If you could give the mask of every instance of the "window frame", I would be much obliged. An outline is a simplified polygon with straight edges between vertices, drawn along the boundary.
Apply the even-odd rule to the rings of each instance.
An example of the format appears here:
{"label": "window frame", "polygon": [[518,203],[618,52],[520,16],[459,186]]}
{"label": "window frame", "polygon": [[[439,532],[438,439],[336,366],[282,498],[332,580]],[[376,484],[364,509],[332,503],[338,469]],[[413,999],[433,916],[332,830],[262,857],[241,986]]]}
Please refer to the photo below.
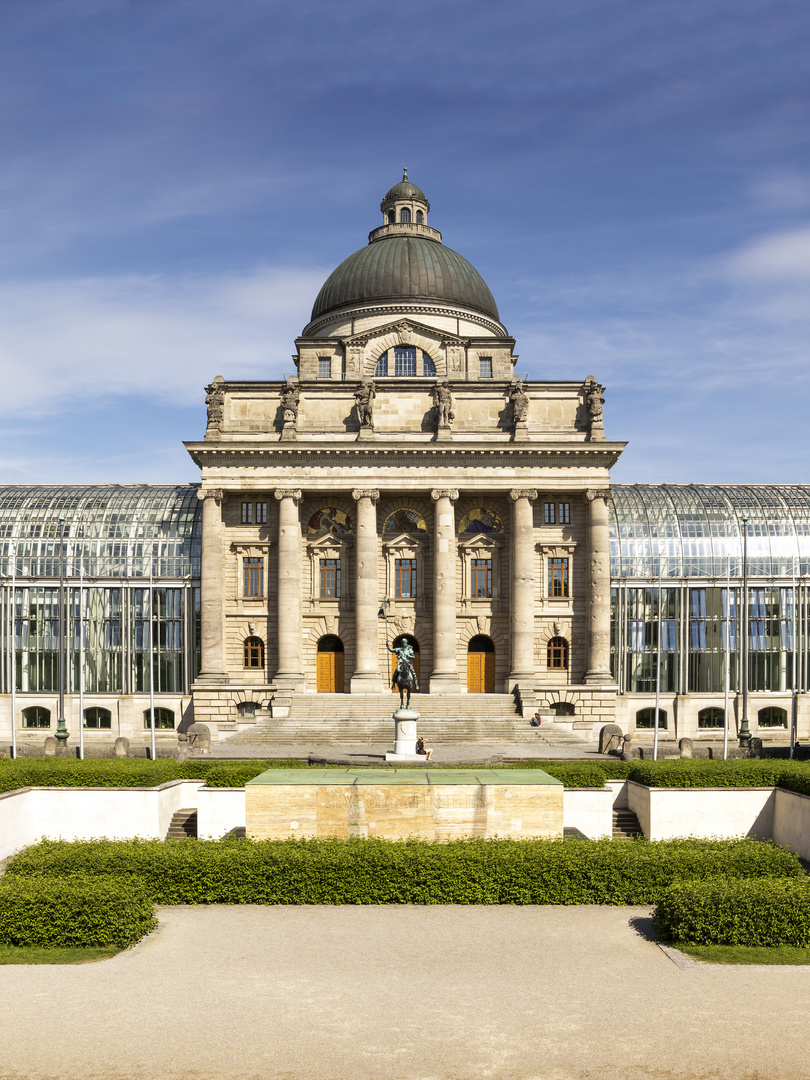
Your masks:
{"label": "window frame", "polygon": [[547,598],[552,599],[570,599],[570,558],[566,556],[547,556]]}
{"label": "window frame", "polygon": [[[470,558],[470,595],[472,599],[492,599],[492,582],[493,560],[491,556],[483,558],[477,555]],[[479,591],[482,587],[480,581],[483,574],[483,591]]]}
{"label": "window frame", "polygon": [[[318,559],[319,567],[319,599],[341,599],[341,558],[321,554]],[[332,576],[332,592],[328,591],[330,571]]]}
{"label": "window frame", "polygon": [[564,637],[560,635],[556,635],[548,640],[546,650],[546,664],[547,670],[558,671],[568,671],[570,660],[570,648],[568,640]]}
{"label": "window frame", "polygon": [[[418,598],[417,558],[413,556],[396,556],[394,560],[394,586],[393,597],[398,600],[414,600]],[[404,574],[407,574],[411,591],[405,593],[401,592]],[[405,563],[409,564],[406,568]]]}
{"label": "window frame", "polygon": [[[264,557],[255,555],[242,555],[242,599],[252,601],[265,599],[265,592]],[[252,587],[255,581],[255,589]]]}
{"label": "window frame", "polygon": [[243,670],[250,671],[264,670],[265,664],[265,644],[263,640],[256,635],[250,635],[243,640]]}
{"label": "window frame", "polygon": [[493,360],[492,356],[478,356],[479,363],[478,378],[481,379],[490,379],[494,378]]}
{"label": "window frame", "polygon": [[332,356],[318,356],[318,368],[317,379],[332,379]]}

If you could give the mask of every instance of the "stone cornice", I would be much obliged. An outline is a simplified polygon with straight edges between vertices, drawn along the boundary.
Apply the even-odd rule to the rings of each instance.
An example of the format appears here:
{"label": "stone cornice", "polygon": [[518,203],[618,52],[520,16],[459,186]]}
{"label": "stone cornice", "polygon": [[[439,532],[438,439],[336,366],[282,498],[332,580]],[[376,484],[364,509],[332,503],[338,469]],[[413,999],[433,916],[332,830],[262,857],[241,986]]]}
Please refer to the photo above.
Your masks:
{"label": "stone cornice", "polygon": [[231,444],[213,443],[185,443],[186,447],[193,461],[200,467],[242,467],[252,465],[344,468],[349,467],[399,467],[410,469],[421,463],[434,467],[444,465],[463,468],[482,467],[503,468],[508,462],[523,467],[563,467],[567,466],[609,468],[615,465],[626,443],[587,443],[547,445],[543,447],[511,443],[488,446],[452,443],[407,444],[398,446],[383,446],[370,441],[339,446],[319,446],[296,443]]}

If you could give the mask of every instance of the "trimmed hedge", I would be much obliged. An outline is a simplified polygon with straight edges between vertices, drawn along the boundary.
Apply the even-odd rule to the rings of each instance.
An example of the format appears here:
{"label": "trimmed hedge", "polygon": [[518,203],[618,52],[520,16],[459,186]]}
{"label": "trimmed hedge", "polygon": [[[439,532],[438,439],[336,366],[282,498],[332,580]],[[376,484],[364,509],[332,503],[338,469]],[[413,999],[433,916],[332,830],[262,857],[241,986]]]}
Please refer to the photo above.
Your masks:
{"label": "trimmed hedge", "polygon": [[446,843],[352,839],[348,840],[218,841],[44,841],[16,856],[7,866],[6,879],[129,879],[141,883],[151,897],[159,904],[598,904],[619,905],[656,903],[675,881],[705,879],[718,874],[733,877],[799,878],[803,873],[797,857],[773,844],[750,840],[700,841],[465,840]]}
{"label": "trimmed hedge", "polygon": [[654,762],[636,761],[629,763],[628,779],[652,787],[780,787],[810,795],[810,763],[772,759],[736,759],[725,761],[705,759],[674,759]]}
{"label": "trimmed hedge", "polygon": [[97,877],[77,874],[64,878],[7,876],[0,882],[0,943],[15,946],[65,947],[112,946],[126,947],[133,944],[157,926],[153,901],[138,880],[109,876],[101,880]]}
{"label": "trimmed hedge", "polygon": [[249,779],[270,768],[307,768],[306,762],[281,760],[225,763],[194,760],[183,762],[167,759],[88,759],[82,760],[66,758],[0,758],[0,793],[30,786],[57,787],[150,787],[178,779],[198,779],[207,781],[212,774],[217,780],[216,786],[244,786],[244,775]]}
{"label": "trimmed hedge", "polygon": [[660,935],[673,943],[704,945],[772,946],[787,945],[810,947],[810,883],[805,879],[737,879],[717,878],[713,880],[675,883],[659,901],[654,912],[655,925]]}

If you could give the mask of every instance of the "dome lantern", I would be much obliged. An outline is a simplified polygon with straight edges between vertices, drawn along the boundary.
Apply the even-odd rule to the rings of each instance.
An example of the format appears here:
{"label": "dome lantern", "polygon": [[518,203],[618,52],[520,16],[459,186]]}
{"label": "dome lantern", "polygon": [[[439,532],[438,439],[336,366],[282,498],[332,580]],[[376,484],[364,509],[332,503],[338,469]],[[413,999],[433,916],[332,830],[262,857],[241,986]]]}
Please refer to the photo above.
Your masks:
{"label": "dome lantern", "polygon": [[390,188],[384,197],[380,205],[384,220],[384,225],[425,225],[430,208],[430,205],[423,191],[417,186],[408,180],[407,168],[403,168],[403,180]]}

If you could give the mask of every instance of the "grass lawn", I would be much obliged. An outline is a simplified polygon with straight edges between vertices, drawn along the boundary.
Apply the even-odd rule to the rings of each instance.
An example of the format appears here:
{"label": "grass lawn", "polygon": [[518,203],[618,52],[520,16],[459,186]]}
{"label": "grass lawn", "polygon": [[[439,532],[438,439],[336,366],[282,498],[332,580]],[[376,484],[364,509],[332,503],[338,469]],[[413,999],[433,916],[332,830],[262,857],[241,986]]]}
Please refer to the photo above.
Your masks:
{"label": "grass lawn", "polygon": [[755,947],[722,945],[704,946],[679,944],[674,947],[697,960],[717,964],[758,965],[810,965],[810,949],[785,945],[774,947]]}
{"label": "grass lawn", "polygon": [[36,964],[81,964],[109,958],[124,950],[117,946],[97,947],[64,947],[48,948],[29,946],[0,945],[0,965],[21,964],[29,965]]}

